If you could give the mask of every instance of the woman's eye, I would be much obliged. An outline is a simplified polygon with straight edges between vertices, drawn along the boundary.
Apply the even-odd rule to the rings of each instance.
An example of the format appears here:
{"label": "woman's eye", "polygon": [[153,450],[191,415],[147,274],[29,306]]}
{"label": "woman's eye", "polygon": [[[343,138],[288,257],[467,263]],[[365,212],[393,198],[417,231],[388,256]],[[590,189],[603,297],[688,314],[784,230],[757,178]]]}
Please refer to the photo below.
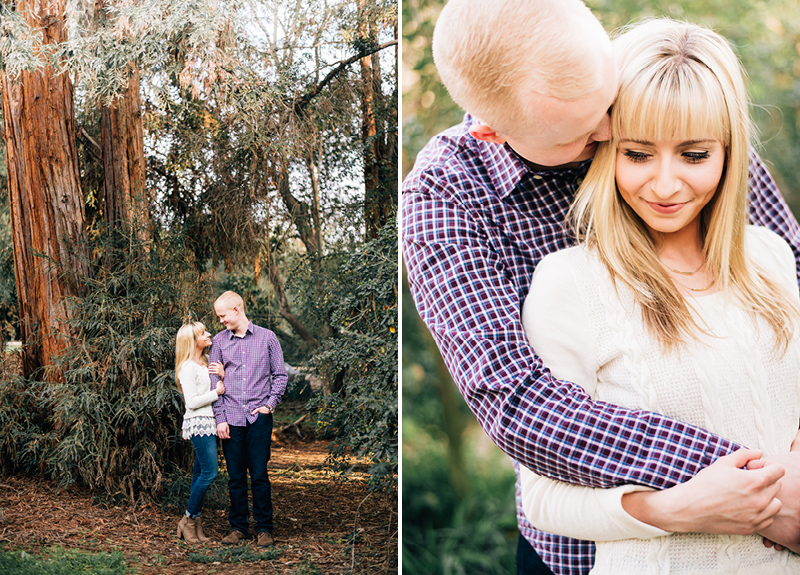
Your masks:
{"label": "woman's eye", "polygon": [[631,150],[624,150],[623,155],[633,162],[644,162],[649,158],[649,154],[637,151]]}
{"label": "woman's eye", "polygon": [[707,151],[697,152],[684,152],[683,155],[686,160],[691,163],[698,163],[709,158],[711,154]]}

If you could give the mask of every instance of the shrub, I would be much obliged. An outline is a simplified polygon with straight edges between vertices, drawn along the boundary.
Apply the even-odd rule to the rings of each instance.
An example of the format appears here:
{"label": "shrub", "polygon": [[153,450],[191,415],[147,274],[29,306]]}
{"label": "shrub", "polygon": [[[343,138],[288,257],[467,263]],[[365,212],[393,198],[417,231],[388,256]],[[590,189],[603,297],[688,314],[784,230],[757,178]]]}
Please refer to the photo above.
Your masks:
{"label": "shrub", "polygon": [[93,490],[135,501],[140,498],[157,500],[162,492],[162,481],[177,468],[188,469],[192,452],[190,443],[179,438],[184,404],[174,381],[174,336],[184,319],[193,314],[195,319],[211,312],[212,289],[188,262],[179,237],[164,236],[157,242],[140,243],[114,230],[98,237],[90,248],[97,264],[93,278],[83,278],[87,293],[68,302],[72,336],[64,353],[54,362],[64,381],[47,380],[47,373],[36,374],[41,381],[18,378],[3,381],[0,399],[0,458],[5,469],[57,478],[62,485],[80,481]]}
{"label": "shrub", "polygon": [[323,340],[308,363],[322,378],[332,384],[333,393],[312,399],[308,407],[317,413],[318,431],[333,437],[328,461],[338,472],[345,473],[352,468],[351,456],[369,459],[370,487],[389,490],[396,488],[398,447],[397,342],[397,229],[393,220],[383,227],[378,238],[364,244],[352,253],[340,267],[337,275],[327,285],[328,292],[322,300],[328,303],[329,323],[334,329],[334,335]]}

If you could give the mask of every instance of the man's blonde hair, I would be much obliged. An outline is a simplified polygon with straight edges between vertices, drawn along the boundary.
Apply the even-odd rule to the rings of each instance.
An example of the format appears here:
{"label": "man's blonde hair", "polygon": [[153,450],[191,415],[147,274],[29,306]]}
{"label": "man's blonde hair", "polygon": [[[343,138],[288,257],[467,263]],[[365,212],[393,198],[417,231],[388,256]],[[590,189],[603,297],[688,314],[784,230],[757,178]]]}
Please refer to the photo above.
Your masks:
{"label": "man's blonde hair", "polygon": [[580,0],[449,0],[440,14],[433,35],[433,57],[441,79],[454,101],[464,109],[501,133],[523,135],[537,129],[536,110],[530,109],[523,96],[524,92],[533,92],[563,100],[578,100],[602,85],[602,65],[595,65],[598,43],[610,46],[610,40],[598,21]]}
{"label": "man's blonde hair", "polygon": [[685,22],[659,18],[636,25],[613,41],[620,71],[620,89],[611,114],[613,140],[601,143],[570,213],[579,240],[595,247],[612,277],[629,286],[642,309],[643,320],[652,333],[668,348],[700,336],[705,332],[696,323],[690,309],[659,260],[656,245],[644,223],[619,194],[615,180],[615,164],[620,141],[687,141],[714,138],[725,146],[725,169],[713,198],[701,211],[701,230],[706,268],[720,290],[730,295],[755,316],[763,317],[776,333],[776,347],[784,351],[800,320],[800,309],[789,293],[747,256],[746,243],[749,150],[752,134],[743,70],[728,41],[712,30]]}
{"label": "man's blonde hair", "polygon": [[235,292],[228,290],[219,296],[215,301],[215,305],[220,304],[227,306],[229,308],[238,307],[243,314],[244,312],[244,303],[242,298]]}

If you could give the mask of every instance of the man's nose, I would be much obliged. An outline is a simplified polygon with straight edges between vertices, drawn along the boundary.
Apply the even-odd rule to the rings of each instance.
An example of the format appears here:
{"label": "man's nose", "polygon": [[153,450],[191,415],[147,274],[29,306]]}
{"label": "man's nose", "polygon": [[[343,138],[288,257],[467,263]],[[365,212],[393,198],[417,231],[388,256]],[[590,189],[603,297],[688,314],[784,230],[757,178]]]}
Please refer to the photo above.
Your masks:
{"label": "man's nose", "polygon": [[590,140],[598,142],[607,141],[611,139],[611,129],[610,114],[607,112],[590,137]]}

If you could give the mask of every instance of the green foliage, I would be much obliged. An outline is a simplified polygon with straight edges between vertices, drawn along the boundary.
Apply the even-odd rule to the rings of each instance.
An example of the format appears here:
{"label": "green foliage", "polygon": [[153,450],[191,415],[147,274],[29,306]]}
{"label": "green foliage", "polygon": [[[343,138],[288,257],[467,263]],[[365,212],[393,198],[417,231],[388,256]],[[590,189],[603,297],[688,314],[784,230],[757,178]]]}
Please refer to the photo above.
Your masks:
{"label": "green foliage", "polygon": [[398,437],[397,363],[397,229],[394,219],[381,229],[378,238],[359,247],[341,266],[337,277],[326,285],[326,295],[320,300],[327,306],[331,325],[337,333],[323,340],[308,363],[331,387],[333,393],[313,399],[308,406],[317,413],[319,431],[333,436],[329,461],[338,472],[346,472],[352,465],[351,456],[369,458],[370,487],[390,490],[396,486]]}
{"label": "green foliage", "polygon": [[19,575],[124,575],[131,572],[125,562],[123,553],[92,553],[55,547],[42,554],[32,555],[24,551],[10,552],[0,551],[0,573]]}
{"label": "green foliage", "polygon": [[192,562],[205,564],[220,563],[240,563],[260,561],[273,560],[279,557],[285,548],[281,547],[270,547],[263,551],[255,551],[247,546],[241,545],[237,547],[219,547],[210,551],[188,552],[187,559]]}
{"label": "green foliage", "polygon": [[90,248],[99,265],[93,278],[83,278],[86,294],[69,302],[69,323],[73,334],[55,364],[29,382],[17,377],[0,382],[5,391],[0,398],[0,458],[6,470],[40,474],[59,480],[63,486],[80,481],[94,491],[135,501],[140,499],[159,500],[164,479],[177,467],[187,470],[191,461],[191,445],[180,438],[183,401],[174,379],[174,336],[185,317],[200,319],[211,309],[211,289],[188,263],[178,237],[165,237],[145,245],[119,231],[100,235]]}
{"label": "green foliage", "polygon": [[[10,213],[8,202],[6,156],[4,147],[0,146],[0,343],[17,338],[19,322],[13,254],[11,238],[11,230]],[[2,129],[2,118],[0,114],[0,129]]]}
{"label": "green foliage", "polygon": [[517,535],[514,494],[514,474],[509,465],[470,465],[465,477],[468,489],[463,495],[457,496],[448,460],[446,444],[435,440],[406,418],[404,422],[403,491],[403,535],[402,542],[403,574],[424,573],[434,575],[477,574],[502,574],[514,572],[514,555]]}

